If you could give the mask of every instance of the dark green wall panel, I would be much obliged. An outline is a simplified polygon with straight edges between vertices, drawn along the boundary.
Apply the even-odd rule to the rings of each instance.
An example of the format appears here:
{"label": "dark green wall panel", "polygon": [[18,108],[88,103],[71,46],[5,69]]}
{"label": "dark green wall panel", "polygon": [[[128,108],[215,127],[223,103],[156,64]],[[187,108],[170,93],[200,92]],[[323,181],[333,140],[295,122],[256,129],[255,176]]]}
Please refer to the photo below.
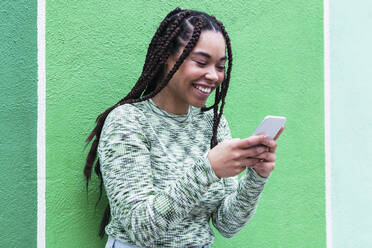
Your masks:
{"label": "dark green wall panel", "polygon": [[0,112],[1,127],[0,129],[1,181],[0,193],[3,198],[0,202],[0,247],[36,247],[37,219],[37,149],[36,141],[37,131],[37,1],[1,1],[0,6]]}

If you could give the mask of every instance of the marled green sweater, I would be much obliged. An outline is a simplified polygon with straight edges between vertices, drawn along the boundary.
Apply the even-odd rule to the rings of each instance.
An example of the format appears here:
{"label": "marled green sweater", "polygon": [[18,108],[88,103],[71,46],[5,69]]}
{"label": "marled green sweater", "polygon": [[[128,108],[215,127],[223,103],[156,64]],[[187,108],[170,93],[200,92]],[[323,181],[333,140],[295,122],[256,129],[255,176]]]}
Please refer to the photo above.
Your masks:
{"label": "marled green sweater", "polygon": [[[199,108],[190,107],[188,115],[176,115],[168,113],[156,106],[152,99],[139,103],[122,105],[114,109],[106,119],[102,132],[98,148],[98,152],[105,189],[109,200],[111,212],[111,220],[106,229],[106,233],[116,239],[126,243],[143,247],[180,247],[211,244],[215,238],[209,223],[211,218],[213,224],[223,236],[230,237],[241,230],[254,213],[266,180],[258,175],[249,167],[246,174],[239,181],[237,177],[219,179],[214,173],[207,157],[212,134],[213,116],[213,111],[201,112]],[[218,134],[218,142],[231,138],[229,127],[225,118],[221,118]]]}

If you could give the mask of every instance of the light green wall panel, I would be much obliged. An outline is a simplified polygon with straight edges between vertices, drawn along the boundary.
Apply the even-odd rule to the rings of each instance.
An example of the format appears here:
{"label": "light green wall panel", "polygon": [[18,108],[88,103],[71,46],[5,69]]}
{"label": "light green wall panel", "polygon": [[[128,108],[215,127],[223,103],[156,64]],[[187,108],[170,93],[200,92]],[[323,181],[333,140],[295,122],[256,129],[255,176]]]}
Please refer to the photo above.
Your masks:
{"label": "light green wall panel", "polygon": [[371,102],[372,82],[371,75],[372,51],[371,47],[372,41],[372,33],[370,32],[372,24],[372,2],[368,0],[360,0],[353,2],[342,0],[340,1],[330,1],[330,59],[331,65],[330,70],[331,84],[331,124],[332,196],[332,216],[333,240],[334,248],[359,248],[372,247],[371,235],[372,231],[372,216],[370,212],[372,208],[372,139],[372,125]]}
{"label": "light green wall panel", "polygon": [[233,136],[243,138],[251,134],[265,115],[285,115],[288,119],[286,129],[279,141],[277,166],[265,189],[256,214],[250,223],[234,238],[226,239],[217,234],[213,247],[325,247],[325,208],[323,88],[323,1],[248,1],[241,0],[231,1],[99,1],[47,2],[47,58],[47,119],[46,130],[47,192],[46,239],[47,247],[103,247],[104,242],[99,240],[96,235],[104,204],[100,204],[95,211],[94,205],[98,195],[98,180],[93,176],[88,203],[85,195],[82,171],[87,150],[83,152],[84,140],[92,128],[96,116],[123,97],[133,85],[141,70],[148,44],[162,18],[175,7],[200,9],[215,15],[223,21],[230,35],[233,49],[234,63],[231,85],[224,114],[229,120]]}

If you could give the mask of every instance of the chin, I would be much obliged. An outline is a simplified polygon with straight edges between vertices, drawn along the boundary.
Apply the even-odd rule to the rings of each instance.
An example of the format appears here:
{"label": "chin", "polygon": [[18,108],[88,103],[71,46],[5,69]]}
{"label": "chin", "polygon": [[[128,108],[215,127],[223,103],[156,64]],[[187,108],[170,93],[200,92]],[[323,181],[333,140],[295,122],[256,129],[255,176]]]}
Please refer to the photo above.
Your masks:
{"label": "chin", "polygon": [[189,104],[193,106],[193,107],[200,108],[205,107],[206,101],[196,101]]}

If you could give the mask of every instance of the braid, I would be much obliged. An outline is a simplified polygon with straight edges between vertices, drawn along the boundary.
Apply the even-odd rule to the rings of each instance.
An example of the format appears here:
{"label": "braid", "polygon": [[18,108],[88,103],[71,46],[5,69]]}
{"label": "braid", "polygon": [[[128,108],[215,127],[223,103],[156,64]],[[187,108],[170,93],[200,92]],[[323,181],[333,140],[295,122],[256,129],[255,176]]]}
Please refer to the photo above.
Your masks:
{"label": "braid", "polygon": [[[190,14],[189,10],[184,12],[180,13],[176,18],[170,27],[165,30],[166,31],[164,35],[160,36],[159,34],[159,36],[157,44],[154,44],[154,51],[149,58],[149,61],[152,61],[146,69],[148,71],[152,70],[153,68],[152,67],[160,64],[153,62],[154,58],[159,58],[159,55],[161,55],[165,53],[168,55],[170,54],[166,52],[170,43],[176,36],[176,35],[175,31],[180,32],[180,29],[176,30],[180,25],[180,23]],[[165,62],[166,58],[164,61]]]}
{"label": "braid", "polygon": [[213,108],[214,118],[212,132],[213,130],[212,140],[211,138],[210,147],[212,148],[218,143],[217,138],[217,131],[218,123],[216,123],[217,118],[218,118],[217,114],[218,110],[218,104],[220,100],[220,87],[219,85],[216,89],[215,96],[215,103],[209,108]]}
{"label": "braid", "polygon": [[[180,30],[178,27],[180,23],[186,16],[190,14],[188,11],[183,12],[179,14],[172,25],[167,29],[166,28],[170,21],[169,17],[181,11],[179,8],[177,8],[167,15],[167,16],[161,24],[154,36],[149,46],[145,62],[142,73],[135,85],[125,98],[121,100],[116,107],[125,103],[126,100],[139,98],[148,85],[148,83],[153,81],[154,77],[158,74],[164,63],[167,59],[170,54],[166,52],[171,41],[179,34]],[[167,31],[165,35],[160,35],[165,31],[163,30]],[[160,45],[165,42],[167,42],[166,45]],[[161,46],[161,49],[158,47]]]}
{"label": "braid", "polygon": [[[96,125],[89,135],[86,140],[87,145],[93,140],[85,162],[84,173],[86,180],[86,189],[88,193],[88,184],[91,178],[93,164],[95,172],[100,180],[100,191],[96,206],[102,197],[103,187],[103,183],[102,174],[100,168],[100,163],[97,157],[97,148],[104,123],[107,117],[112,110],[121,105],[139,102],[147,100],[158,94],[168,83],[194,48],[200,37],[202,30],[217,30],[221,29],[227,44],[229,64],[227,71],[227,75],[221,85],[216,88],[215,95],[215,103],[210,107],[203,107],[202,111],[213,108],[214,113],[213,134],[211,141],[211,148],[217,144],[217,128],[222,114],[230,78],[232,56],[231,55],[230,41],[222,24],[213,17],[213,19],[208,15],[202,12],[187,10],[183,11],[178,7],[168,14],[160,24],[151,41],[148,47],[145,62],[143,66],[141,74],[131,91],[122,99],[99,115],[96,120]],[[182,53],[168,74],[164,77],[163,73],[165,64],[171,54],[175,55],[183,45],[185,45]],[[104,233],[104,228],[108,224],[110,216],[110,208],[107,204],[100,226],[99,236],[103,239]],[[218,104],[222,100],[220,110],[218,113]]]}
{"label": "braid", "polygon": [[200,36],[202,24],[202,19],[199,18],[198,22],[195,26],[192,36],[185,47],[181,55],[169,73],[165,79],[157,88],[154,93],[150,94],[149,97],[151,94],[151,97],[155,96],[158,92],[165,87],[174,74],[179,68],[185,59],[189,54],[196,44]]}
{"label": "braid", "polygon": [[[169,48],[173,40],[178,37],[178,36],[181,31],[180,24],[190,13],[188,10],[179,14],[174,21],[174,23],[166,30],[166,34],[159,37],[159,41],[157,41],[152,48],[155,52],[149,51],[148,54],[150,54],[148,61],[145,65],[141,76],[137,83],[142,86],[135,92],[134,97],[129,97],[125,100],[129,99],[138,98],[143,94],[144,89],[146,89],[145,94],[153,90],[154,86],[149,84],[155,83],[160,73],[163,69],[164,64],[167,60],[169,56]],[[164,22],[168,22],[167,20]]]}
{"label": "braid", "polygon": [[147,95],[141,98],[137,99],[131,99],[125,102],[128,103],[134,103],[147,100],[153,97],[157,94],[167,85],[169,81],[175,73],[179,68],[185,59],[189,54],[196,44],[199,38],[201,32],[202,20],[201,18],[196,25],[194,29],[193,34],[191,38],[184,49],[183,52],[167,76],[158,86],[154,91]]}
{"label": "braid", "polygon": [[[228,58],[228,67],[225,78],[221,85],[221,94],[222,95],[218,96],[216,91],[215,104],[212,106],[214,111],[213,129],[213,133],[211,141],[211,148],[212,148],[218,144],[217,137],[218,128],[222,114],[223,114],[223,110],[225,103],[225,99],[229,85],[231,75],[232,63],[232,55],[230,39],[222,23],[215,18],[215,16],[211,16],[216,22],[220,28],[225,39],[226,44],[227,48]],[[222,101],[218,115],[217,114],[218,108],[218,104],[220,100]]]}
{"label": "braid", "polygon": [[231,76],[232,64],[232,53],[230,39],[222,23],[221,22],[217,21],[221,29],[223,34],[226,41],[228,56],[228,64],[227,75],[222,85],[223,89],[221,98],[222,102],[220,110],[220,117],[222,116],[223,108],[225,104],[225,99],[229,85]]}
{"label": "braid", "polygon": [[176,8],[168,14],[160,25],[158,29],[152,39],[150,43],[148,48],[148,52],[146,56],[146,59],[143,67],[143,71],[145,67],[150,60],[150,56],[151,58],[153,53],[154,47],[158,44],[158,40],[160,40],[160,35],[164,30],[166,28],[170,21],[170,17],[182,11],[180,8]]}

